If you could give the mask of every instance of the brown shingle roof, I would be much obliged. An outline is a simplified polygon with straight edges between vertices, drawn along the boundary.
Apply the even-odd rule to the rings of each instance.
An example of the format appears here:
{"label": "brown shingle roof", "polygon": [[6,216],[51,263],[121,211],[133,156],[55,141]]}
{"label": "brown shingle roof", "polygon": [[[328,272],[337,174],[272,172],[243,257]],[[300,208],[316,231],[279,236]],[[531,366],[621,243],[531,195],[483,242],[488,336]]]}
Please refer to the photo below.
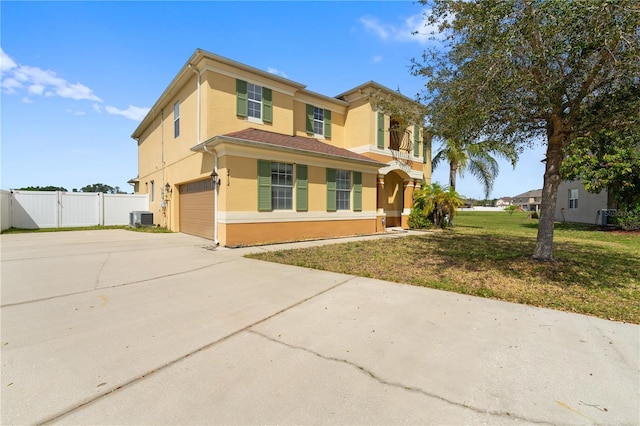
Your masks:
{"label": "brown shingle roof", "polygon": [[222,135],[222,138],[231,138],[261,143],[302,151],[347,159],[355,160],[383,166],[384,164],[360,154],[341,148],[330,145],[313,138],[285,135],[252,128],[247,129]]}

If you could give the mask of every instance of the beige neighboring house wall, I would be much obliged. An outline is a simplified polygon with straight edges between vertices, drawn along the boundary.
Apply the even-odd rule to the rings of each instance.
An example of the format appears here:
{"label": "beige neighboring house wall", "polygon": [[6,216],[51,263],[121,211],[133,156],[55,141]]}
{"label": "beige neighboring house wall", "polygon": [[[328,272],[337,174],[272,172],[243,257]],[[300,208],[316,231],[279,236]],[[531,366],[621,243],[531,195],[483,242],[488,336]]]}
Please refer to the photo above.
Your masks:
{"label": "beige neighboring house wall", "polygon": [[[431,180],[430,141],[424,137],[421,122],[406,127],[407,140],[401,149],[392,145],[389,129],[390,117],[376,111],[362,93],[363,89],[383,90],[403,102],[416,102],[374,82],[369,82],[335,97],[308,91],[304,85],[220,56],[197,49],[170,83],[131,136],[138,142],[138,176],[132,180],[136,193],[148,193],[155,224],[209,238],[222,245],[236,246],[382,232],[388,226],[407,226],[415,188]],[[279,173],[264,174],[267,166],[284,168],[288,183],[283,186],[273,183]],[[271,194],[272,205],[280,203],[277,193],[292,200],[287,207],[266,208],[266,194]],[[313,127],[314,109],[323,120]],[[348,181],[351,187],[338,191],[335,186]],[[252,117],[251,111],[260,111],[260,117]],[[262,97],[258,103],[252,97],[255,93]],[[344,197],[350,198],[346,209]]]}
{"label": "beige neighboring house wall", "polygon": [[512,204],[516,206],[523,211],[527,211],[536,212],[540,210],[541,201],[542,195],[542,189],[535,190],[531,190],[521,194],[514,196],[512,200]]}
{"label": "beige neighboring house wall", "polygon": [[[609,210],[610,202],[607,191],[603,190],[598,194],[594,194],[587,192],[582,183],[578,181],[564,181],[559,184],[555,215],[555,220],[559,222],[565,222],[582,223],[600,225],[606,224],[606,217],[607,213],[602,210]],[[605,222],[602,221],[604,216]]]}

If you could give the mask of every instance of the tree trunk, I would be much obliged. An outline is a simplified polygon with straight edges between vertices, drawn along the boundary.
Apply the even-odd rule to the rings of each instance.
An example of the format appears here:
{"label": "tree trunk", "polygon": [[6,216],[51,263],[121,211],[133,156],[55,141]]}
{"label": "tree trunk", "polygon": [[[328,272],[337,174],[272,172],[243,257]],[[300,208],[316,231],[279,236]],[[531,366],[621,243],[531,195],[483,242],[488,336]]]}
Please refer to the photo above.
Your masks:
{"label": "tree trunk", "polygon": [[456,182],[457,168],[457,164],[451,163],[450,163],[449,184],[449,189],[455,192]]}
{"label": "tree trunk", "polygon": [[541,207],[536,246],[532,259],[539,261],[553,261],[553,247],[554,219],[558,188],[561,180],[560,173],[560,169],[563,159],[563,148],[564,136],[561,132],[557,131],[553,135],[549,136],[546,155],[546,163],[542,193]]}

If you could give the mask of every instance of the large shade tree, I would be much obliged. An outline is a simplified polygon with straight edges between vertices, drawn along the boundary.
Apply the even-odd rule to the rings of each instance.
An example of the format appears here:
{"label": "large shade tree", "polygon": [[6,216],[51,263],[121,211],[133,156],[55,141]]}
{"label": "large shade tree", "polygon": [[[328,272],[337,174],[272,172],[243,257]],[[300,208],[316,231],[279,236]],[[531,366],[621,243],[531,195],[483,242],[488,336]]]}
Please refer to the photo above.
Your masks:
{"label": "large shade tree", "polygon": [[541,142],[546,145],[545,169],[539,226],[533,260],[553,260],[553,241],[554,215],[561,168],[567,146],[575,139],[603,129],[626,129],[638,125],[640,105],[640,3],[636,0],[602,0],[580,1],[554,0],[486,0],[480,1],[422,0],[431,9],[425,18],[428,26],[436,25],[446,38],[444,45],[424,52],[422,57],[413,61],[413,73],[427,77],[425,100],[433,105],[431,111],[439,110],[458,114],[464,120],[475,115],[475,119],[482,122],[482,133],[488,138],[502,141],[516,148],[529,147]]}

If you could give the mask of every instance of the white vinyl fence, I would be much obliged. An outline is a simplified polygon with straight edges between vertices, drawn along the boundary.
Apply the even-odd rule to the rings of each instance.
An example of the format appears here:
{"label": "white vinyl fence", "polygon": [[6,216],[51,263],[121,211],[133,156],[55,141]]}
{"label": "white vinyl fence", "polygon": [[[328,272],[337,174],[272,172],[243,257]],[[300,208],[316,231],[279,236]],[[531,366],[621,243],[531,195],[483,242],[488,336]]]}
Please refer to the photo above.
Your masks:
{"label": "white vinyl fence", "polygon": [[28,229],[106,225],[125,225],[129,223],[129,214],[133,211],[148,211],[148,195],[89,193],[63,192],[3,190],[0,195],[2,218],[1,225],[3,230],[11,227]]}

